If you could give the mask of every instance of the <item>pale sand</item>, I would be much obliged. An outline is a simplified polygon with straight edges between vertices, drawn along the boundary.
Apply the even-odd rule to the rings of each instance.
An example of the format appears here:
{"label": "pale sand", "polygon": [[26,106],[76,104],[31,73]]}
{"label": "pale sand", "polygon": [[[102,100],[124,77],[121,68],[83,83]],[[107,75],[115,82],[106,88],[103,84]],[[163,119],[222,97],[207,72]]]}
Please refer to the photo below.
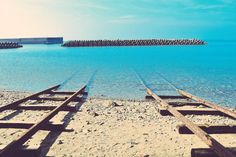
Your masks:
{"label": "pale sand", "polygon": [[[56,132],[40,131],[33,136],[25,145],[34,148],[41,144],[43,149],[42,156],[100,156],[134,156],[141,157],[146,156],[155,157],[179,157],[190,157],[191,148],[208,148],[199,138],[194,135],[181,135],[176,131],[176,126],[182,123],[172,116],[162,116],[158,114],[155,106],[158,105],[153,101],[135,101],[117,100],[95,99],[90,98],[84,103],[77,113],[68,116],[63,120],[63,117],[69,112],[61,112],[51,120],[55,123],[62,121],[68,123],[68,128],[73,128],[74,132]],[[236,125],[236,121],[229,118],[218,116],[200,116],[188,115],[187,117],[191,120],[199,124],[216,125]],[[16,121],[36,122],[49,112],[39,111],[22,111],[22,112],[9,120]],[[17,137],[18,137],[26,130],[20,129],[0,129],[0,149]],[[1,106],[29,95],[29,93],[1,91],[0,94],[0,106]],[[216,134],[211,135],[227,147],[236,147],[236,135],[232,134],[223,135]],[[10,111],[0,113],[0,120],[13,112],[11,111]],[[49,102],[45,103],[43,102],[39,105],[56,105],[60,104],[59,102],[55,103]],[[42,141],[47,136],[47,140]],[[116,107],[113,102],[117,103]]]}

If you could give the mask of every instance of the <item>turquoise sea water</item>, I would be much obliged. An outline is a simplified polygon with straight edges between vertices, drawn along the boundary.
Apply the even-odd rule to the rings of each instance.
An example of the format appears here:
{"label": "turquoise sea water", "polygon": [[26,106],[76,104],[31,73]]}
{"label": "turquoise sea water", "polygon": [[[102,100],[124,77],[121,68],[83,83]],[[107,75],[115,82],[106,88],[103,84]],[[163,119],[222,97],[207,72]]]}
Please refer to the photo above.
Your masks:
{"label": "turquoise sea water", "polygon": [[203,46],[170,46],[148,47],[107,47],[75,48],[64,48],[59,45],[24,45],[24,47],[19,49],[0,50],[0,89],[27,91],[35,92],[59,83],[66,82],[61,90],[76,90],[88,81],[92,74],[96,73],[89,83],[89,92],[91,97],[101,97],[135,99],[144,99],[145,93],[145,89],[136,75],[135,71],[140,74],[151,88],[155,90],[158,94],[175,94],[174,89],[158,74],[162,75],[179,88],[212,101],[225,105],[236,107],[236,41],[207,41],[209,45]]}

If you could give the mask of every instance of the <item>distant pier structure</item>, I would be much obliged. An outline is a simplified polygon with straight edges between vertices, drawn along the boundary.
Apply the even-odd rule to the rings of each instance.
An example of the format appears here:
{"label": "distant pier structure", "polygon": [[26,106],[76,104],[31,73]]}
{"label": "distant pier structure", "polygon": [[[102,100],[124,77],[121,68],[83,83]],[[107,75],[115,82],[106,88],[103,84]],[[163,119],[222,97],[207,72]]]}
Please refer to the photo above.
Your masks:
{"label": "distant pier structure", "polygon": [[62,46],[67,47],[87,47],[104,46],[155,46],[174,45],[203,45],[207,44],[202,40],[196,39],[151,39],[133,40],[121,40],[117,39],[119,40],[80,40],[68,41],[63,44],[62,45]]}
{"label": "distant pier structure", "polygon": [[63,37],[44,37],[40,38],[14,38],[4,39],[0,39],[0,42],[12,42],[22,44],[62,44],[63,42]]}

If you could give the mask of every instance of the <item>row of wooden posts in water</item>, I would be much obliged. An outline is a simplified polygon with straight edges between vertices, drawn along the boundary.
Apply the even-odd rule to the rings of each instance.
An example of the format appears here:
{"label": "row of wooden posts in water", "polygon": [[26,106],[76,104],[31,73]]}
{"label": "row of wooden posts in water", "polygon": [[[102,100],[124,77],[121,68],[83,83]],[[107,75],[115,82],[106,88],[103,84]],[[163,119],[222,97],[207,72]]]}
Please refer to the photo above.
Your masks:
{"label": "row of wooden posts in water", "polygon": [[23,46],[16,42],[0,42],[0,49],[5,49],[14,48],[18,48],[23,47]]}
{"label": "row of wooden posts in water", "polygon": [[65,42],[62,46],[67,47],[85,47],[102,46],[146,46],[171,45],[203,45],[207,44],[202,40],[196,39],[147,39],[145,40],[77,40]]}

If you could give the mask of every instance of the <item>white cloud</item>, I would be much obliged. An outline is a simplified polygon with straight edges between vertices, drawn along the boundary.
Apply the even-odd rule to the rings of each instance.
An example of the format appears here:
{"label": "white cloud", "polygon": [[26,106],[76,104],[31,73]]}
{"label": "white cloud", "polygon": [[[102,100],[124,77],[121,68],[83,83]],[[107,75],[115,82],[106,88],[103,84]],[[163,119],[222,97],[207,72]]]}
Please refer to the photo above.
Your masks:
{"label": "white cloud", "polygon": [[109,21],[109,23],[125,24],[138,23],[143,23],[147,22],[147,19],[144,19],[135,15],[128,14],[130,15],[125,15],[117,17]]}

